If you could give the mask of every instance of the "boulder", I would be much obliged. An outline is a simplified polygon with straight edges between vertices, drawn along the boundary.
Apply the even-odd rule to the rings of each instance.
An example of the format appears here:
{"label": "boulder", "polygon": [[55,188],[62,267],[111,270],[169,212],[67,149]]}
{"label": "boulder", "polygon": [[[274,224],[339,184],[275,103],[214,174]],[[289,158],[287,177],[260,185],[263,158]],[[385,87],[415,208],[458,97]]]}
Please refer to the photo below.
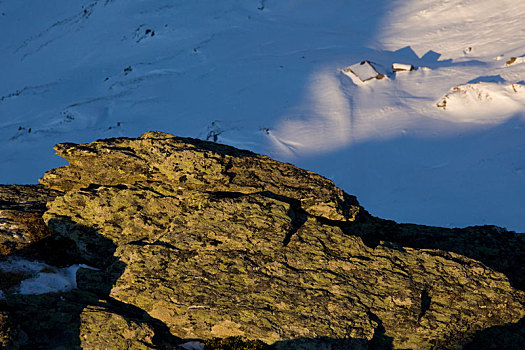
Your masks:
{"label": "boulder", "polygon": [[510,67],[508,66],[520,64],[525,62],[525,56],[521,56],[519,57],[512,57],[508,60],[506,61],[505,66],[506,67]]}
{"label": "boulder", "polygon": [[510,111],[517,110],[522,110],[525,103],[525,84],[521,83],[511,83],[492,81],[480,81],[478,82],[465,84],[454,87],[437,102],[436,106],[453,114],[462,112],[468,109],[474,116],[462,120],[485,120],[489,121],[494,119],[495,112],[500,112],[503,108]]}
{"label": "boulder", "polygon": [[[305,343],[332,348],[366,348],[370,346],[425,349],[458,347],[469,341],[478,331],[520,320],[525,314],[525,293],[514,288],[504,274],[475,259],[449,251],[412,247],[380,239],[388,235],[374,230],[396,231],[394,226],[371,216],[349,195],[321,176],[269,158],[223,145],[151,131],[138,138],[107,139],[84,145],[62,144],[56,147],[58,154],[66,158],[71,165],[48,172],[41,181],[43,185],[61,193],[48,207],[43,219],[52,231],[74,242],[81,257],[99,271],[80,269],[77,277],[79,288],[147,313],[153,319],[163,323],[174,337],[205,339],[236,337],[258,339],[281,348],[305,348]],[[96,315],[118,321],[111,313]],[[145,329],[141,334],[148,339],[152,334]]]}

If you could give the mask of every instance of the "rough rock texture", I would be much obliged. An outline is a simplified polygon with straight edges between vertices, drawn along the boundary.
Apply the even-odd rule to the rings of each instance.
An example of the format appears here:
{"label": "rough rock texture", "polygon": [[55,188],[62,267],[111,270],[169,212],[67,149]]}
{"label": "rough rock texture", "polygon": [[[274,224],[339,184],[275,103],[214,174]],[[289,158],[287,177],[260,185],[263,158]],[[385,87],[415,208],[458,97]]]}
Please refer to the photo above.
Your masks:
{"label": "rough rock texture", "polygon": [[380,241],[387,241],[408,247],[417,248],[438,249],[452,252],[472,258],[481,262],[495,270],[504,273],[509,279],[513,286],[521,290],[525,290],[525,235],[513,232],[500,227],[487,225],[453,229],[410,224],[399,224],[389,220],[383,220],[376,218],[362,220],[355,228],[361,232],[362,237],[366,239],[367,243],[372,246]]}
{"label": "rough rock texture", "polygon": [[356,198],[335,187],[332,182],[314,173],[298,169],[294,165],[277,162],[267,157],[225,146],[194,139],[185,139],[158,132],[149,132],[136,139],[123,138],[98,141],[88,145],[60,144],[55,147],[57,154],[65,158],[70,162],[69,166],[48,171],[41,181],[46,187],[62,191],[78,190],[91,184],[105,186],[145,183],[145,185],[166,187],[173,191],[178,187],[201,192],[237,192],[245,194],[268,192],[300,201],[301,206],[308,214],[334,220],[350,221],[354,220],[360,209]]}
{"label": "rough rock texture", "polygon": [[51,234],[42,220],[42,215],[46,209],[46,203],[58,195],[58,191],[47,189],[40,185],[28,185],[24,186],[16,185],[0,185],[0,255],[7,255],[12,253],[38,241]]}
{"label": "rough rock texture", "polygon": [[[171,335],[164,325],[142,311],[123,304],[102,295],[102,300],[96,295],[86,291],[32,296],[13,294],[13,289],[24,279],[30,276],[22,272],[8,272],[0,270],[0,349],[141,349],[179,349],[175,346],[182,341]],[[42,215],[46,209],[46,203],[53,200],[60,192],[37,185],[0,185],[1,249],[0,260],[13,255],[31,260],[42,260],[51,265],[62,267],[87,261],[78,253],[74,242],[62,237],[53,237],[42,219]]]}
{"label": "rough rock texture", "polygon": [[3,313],[7,315],[6,311],[0,311],[0,349],[4,349],[2,339],[11,344],[13,349],[118,349],[179,349],[176,344],[182,341],[169,334],[165,326],[142,311],[109,298],[99,299],[97,295],[86,291],[75,290],[67,293],[35,295],[9,295],[5,301],[0,303],[0,309],[8,310],[10,318],[6,317],[9,327],[3,327],[2,319]]}
{"label": "rough rock texture", "polygon": [[[307,343],[328,348],[453,348],[470,340],[477,331],[517,321],[525,315],[523,292],[514,288],[503,273],[467,256],[414,244],[395,243],[416,232],[427,232],[425,227],[398,226],[394,223],[373,218],[350,196],[319,175],[248,152],[221,145],[154,132],[135,139],[110,139],[84,145],[64,144],[56,146],[58,153],[69,161],[71,165],[48,172],[41,182],[47,187],[64,193],[49,204],[43,219],[52,230],[74,241],[83,259],[98,267],[100,271],[81,269],[76,278],[81,289],[137,310],[144,310],[153,320],[162,322],[175,337],[208,339],[216,337],[242,336],[275,344],[277,348],[299,348]],[[81,320],[109,320],[116,325],[123,323],[117,314],[88,306],[82,309]],[[126,332],[136,332],[147,347],[154,332],[127,322]],[[82,331],[82,337],[90,339],[90,332]]]}

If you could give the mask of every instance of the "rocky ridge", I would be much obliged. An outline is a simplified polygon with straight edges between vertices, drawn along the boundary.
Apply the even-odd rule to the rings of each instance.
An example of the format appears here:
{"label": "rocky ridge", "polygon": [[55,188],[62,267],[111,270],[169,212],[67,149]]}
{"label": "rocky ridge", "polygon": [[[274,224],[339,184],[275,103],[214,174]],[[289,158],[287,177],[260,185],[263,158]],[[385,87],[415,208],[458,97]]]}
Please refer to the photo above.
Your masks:
{"label": "rocky ridge", "polygon": [[[482,337],[486,331],[502,334],[525,315],[522,268],[524,241],[520,235],[493,227],[447,229],[398,224],[373,217],[360,206],[356,198],[343,192],[328,180],[316,174],[253,153],[218,144],[151,131],[136,139],[124,138],[101,140],[86,145],[62,144],[56,146],[57,153],[67,159],[70,165],[47,172],[37,190],[42,191],[36,216],[42,218],[53,235],[31,246],[20,245],[5,253],[56,259],[57,253],[64,254],[64,262],[87,263],[99,270],[80,269],[77,274],[78,289],[66,293],[36,296],[8,293],[0,306],[0,330],[6,346],[26,348],[172,348],[192,339],[205,339],[208,348],[228,348],[215,339],[258,339],[254,348],[271,344],[275,348],[324,348],[329,349],[408,348],[417,349],[456,348]],[[512,331],[519,343],[521,329]]]}

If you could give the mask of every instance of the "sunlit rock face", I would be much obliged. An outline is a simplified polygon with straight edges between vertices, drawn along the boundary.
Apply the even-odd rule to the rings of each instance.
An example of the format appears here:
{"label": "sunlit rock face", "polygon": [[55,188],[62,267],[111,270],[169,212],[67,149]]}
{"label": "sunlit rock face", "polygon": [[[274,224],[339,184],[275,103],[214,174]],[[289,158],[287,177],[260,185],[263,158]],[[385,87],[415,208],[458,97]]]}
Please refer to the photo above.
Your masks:
{"label": "sunlit rock face", "polygon": [[[525,315],[523,292],[514,288],[504,274],[474,259],[477,253],[463,255],[420,244],[411,244],[410,234],[420,237],[436,236],[435,242],[449,231],[419,226],[404,226],[372,217],[349,195],[321,176],[269,158],[222,145],[150,131],[136,139],[125,138],[102,140],[85,145],[62,144],[55,148],[71,165],[48,172],[41,181],[44,186],[64,193],[48,204],[44,219],[53,232],[74,241],[83,260],[101,270],[80,269],[77,277],[79,289],[147,313],[148,317],[164,325],[171,335],[185,339],[241,336],[285,348],[300,347],[306,340],[362,349],[374,344],[400,348],[455,347],[466,343],[480,330],[517,321]],[[81,320],[95,319],[96,307],[83,310]]]}

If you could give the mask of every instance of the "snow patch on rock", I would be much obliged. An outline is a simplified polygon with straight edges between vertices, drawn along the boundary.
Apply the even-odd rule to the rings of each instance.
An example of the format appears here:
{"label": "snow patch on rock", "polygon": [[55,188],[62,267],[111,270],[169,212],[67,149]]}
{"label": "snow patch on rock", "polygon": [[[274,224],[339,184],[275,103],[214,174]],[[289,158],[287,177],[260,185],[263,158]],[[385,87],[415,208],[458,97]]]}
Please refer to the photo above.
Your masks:
{"label": "snow patch on rock", "polygon": [[357,77],[363,82],[374,79],[381,79],[386,76],[380,73],[379,73],[375,65],[371,61],[364,60],[359,63],[355,64],[343,69],[343,73],[353,79],[353,76]]}
{"label": "snow patch on rock", "polygon": [[[7,272],[16,272],[30,275],[32,276],[22,281],[16,289],[19,294],[26,295],[33,295],[49,293],[66,292],[77,288],[76,274],[79,268],[96,269],[84,264],[77,264],[63,268],[58,268],[39,261],[31,261],[19,258],[10,258],[9,260],[0,262],[0,270]],[[0,299],[5,295],[1,292]]]}

